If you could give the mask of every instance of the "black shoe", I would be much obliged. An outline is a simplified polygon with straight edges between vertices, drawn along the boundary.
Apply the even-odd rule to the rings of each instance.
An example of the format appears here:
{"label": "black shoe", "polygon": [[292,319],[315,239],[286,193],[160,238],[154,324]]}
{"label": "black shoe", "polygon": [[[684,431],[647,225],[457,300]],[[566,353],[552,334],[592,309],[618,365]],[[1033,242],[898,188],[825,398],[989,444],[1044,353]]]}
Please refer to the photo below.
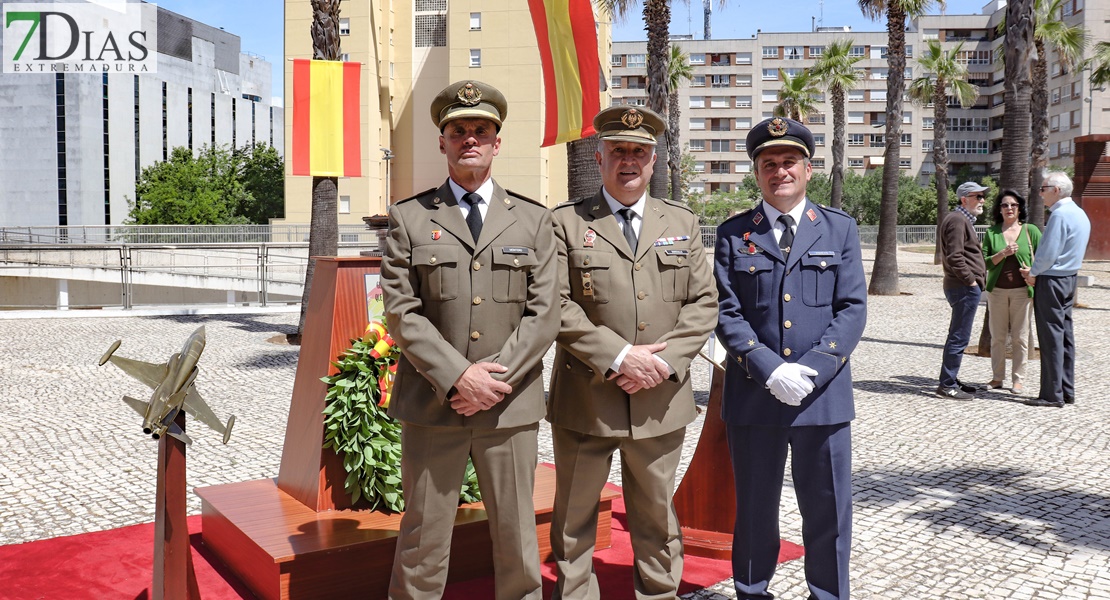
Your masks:
{"label": "black shoe", "polygon": [[1048,407],[1055,407],[1062,408],[1065,403],[1052,401],[1041,398],[1030,398],[1025,401],[1024,404],[1029,406]]}
{"label": "black shoe", "polygon": [[962,391],[969,394],[973,394],[980,390],[975,385],[966,384],[957,379],[956,384]]}
{"label": "black shoe", "polygon": [[973,394],[956,387],[948,388],[941,386],[936,389],[936,395],[945,398],[959,400],[970,400],[974,398]]}
{"label": "black shoe", "polygon": [[1075,404],[1075,400],[1074,396],[1065,396],[1063,399],[1064,404],[1070,405],[1074,405]]}

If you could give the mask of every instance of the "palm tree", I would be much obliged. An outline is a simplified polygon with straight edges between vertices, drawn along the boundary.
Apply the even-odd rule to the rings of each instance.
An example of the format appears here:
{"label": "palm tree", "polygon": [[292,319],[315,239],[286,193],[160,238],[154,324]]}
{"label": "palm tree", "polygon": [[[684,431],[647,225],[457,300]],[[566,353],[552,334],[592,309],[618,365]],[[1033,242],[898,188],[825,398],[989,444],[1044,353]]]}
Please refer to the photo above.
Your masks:
{"label": "palm tree", "polygon": [[678,90],[683,81],[691,81],[693,76],[693,70],[689,62],[689,55],[676,45],[672,45],[668,67],[668,105],[667,117],[668,121],[667,140],[668,153],[667,162],[670,174],[671,200],[676,201],[681,201],[681,175],[680,168],[681,150],[679,118],[681,113]]}
{"label": "palm tree", "polygon": [[947,127],[947,97],[949,93],[958,101],[961,107],[966,108],[973,104],[979,94],[978,88],[967,81],[968,68],[955,59],[963,47],[962,42],[950,51],[945,51],[939,41],[930,40],[924,53],[917,61],[924,71],[923,75],[913,80],[907,89],[912,100],[922,105],[933,104],[934,120],[933,157],[936,171],[937,209],[937,223],[941,222],[948,211],[948,195],[949,191],[948,172],[949,161],[946,147]]}
{"label": "palm tree", "polygon": [[855,63],[862,60],[862,56],[852,57],[850,51],[854,43],[852,39],[835,40],[823,49],[823,53],[810,70],[816,84],[823,86],[829,91],[833,112],[833,130],[831,186],[831,207],[841,208],[843,189],[846,117],[846,95],[848,91],[854,89],[860,78],[860,74],[854,67]]}
{"label": "palm tree", "polygon": [[[311,257],[318,256],[333,256],[337,254],[338,232],[338,194],[337,187],[338,177],[314,177],[312,184],[312,197],[309,242],[309,255],[301,304],[297,335],[302,334],[308,307],[315,262]],[[340,60],[339,16],[340,12],[340,0],[311,0],[313,15],[310,32],[313,42],[314,60]]]}
{"label": "palm tree", "polygon": [[1097,43],[1092,57],[1090,61],[1093,69],[1089,79],[1090,83],[1092,87],[1099,87],[1110,83],[1110,42],[1103,41]]}
{"label": "palm tree", "polygon": [[[932,4],[932,0],[859,0],[860,8],[864,15],[874,20],[886,15],[888,38],[888,66],[885,145],[882,194],[875,260],[868,292],[875,295],[898,295],[897,238],[898,204],[898,186],[900,171],[900,147],[903,113],[903,94],[905,90],[905,25],[907,16],[923,14]],[[939,4],[943,5],[943,0],[938,0]]]}
{"label": "palm tree", "polygon": [[[1006,108],[1003,119],[1002,162],[999,186],[1015,190],[1022,195],[1028,197],[1032,139],[1031,132],[1031,108],[1030,104],[1031,72],[1035,50],[1034,33],[1035,25],[1034,0],[1009,0],[1006,10],[1005,60],[1005,90]],[[1030,215],[1035,212],[1031,206]]]}
{"label": "palm tree", "polygon": [[1081,26],[1067,24],[1062,18],[1062,5],[1065,0],[1035,0],[1036,24],[1034,31],[1034,43],[1039,59],[1034,62],[1032,75],[1033,85],[1031,100],[1032,126],[1032,143],[1029,200],[1029,212],[1031,223],[1044,227],[1043,199],[1039,196],[1039,189],[1048,160],[1049,114],[1049,102],[1048,73],[1046,45],[1054,49],[1061,64],[1071,68],[1077,65],[1082,56],[1086,43],[1086,33]]}
{"label": "palm tree", "polygon": [[774,106],[773,115],[788,117],[797,121],[802,121],[808,114],[816,112],[817,108],[813,98],[820,93],[812,76],[806,70],[793,77],[780,68],[779,75],[783,82],[778,94],[779,103]]}

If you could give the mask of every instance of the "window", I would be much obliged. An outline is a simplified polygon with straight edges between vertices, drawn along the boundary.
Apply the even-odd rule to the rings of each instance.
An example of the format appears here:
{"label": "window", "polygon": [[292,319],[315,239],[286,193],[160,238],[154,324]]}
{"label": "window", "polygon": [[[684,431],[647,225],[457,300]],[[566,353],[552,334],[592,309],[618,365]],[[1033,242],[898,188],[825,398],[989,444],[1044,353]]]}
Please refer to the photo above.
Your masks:
{"label": "window", "polygon": [[711,161],[709,165],[709,172],[712,174],[728,174],[730,170],[730,166],[728,161]]}
{"label": "window", "polygon": [[849,57],[866,57],[866,48],[863,46],[853,46],[850,50]]}
{"label": "window", "polygon": [[750,129],[752,126],[752,117],[739,117],[735,119],[736,125],[736,129]]}
{"label": "window", "polygon": [[350,195],[342,195],[339,197],[338,212],[341,214],[350,214]]}
{"label": "window", "polygon": [[752,108],[752,96],[739,96],[735,98],[735,108]]}
{"label": "window", "polygon": [[734,149],[737,152],[746,152],[746,139],[735,140]]}
{"label": "window", "polygon": [[481,49],[470,49],[469,67],[481,67]]}
{"label": "window", "polygon": [[751,161],[738,161],[735,163],[735,173],[751,173]]}
{"label": "window", "polygon": [[907,147],[912,147],[912,134],[906,133],[902,133],[900,141],[900,146]]}
{"label": "window", "polygon": [[784,68],[783,67],[782,71],[791,78],[795,78],[804,73],[805,69],[794,67]]}
{"label": "window", "polygon": [[786,46],[784,49],[784,58],[787,60],[801,60],[804,56],[804,46]]}
{"label": "window", "polygon": [[731,63],[731,56],[728,54],[714,53],[709,55],[709,59],[712,66],[729,66]]}
{"label": "window", "polygon": [[762,46],[762,56],[764,59],[771,58],[778,58],[778,47],[774,46]]}
{"label": "window", "polygon": [[349,53],[341,53],[338,59],[342,62],[348,62],[350,61],[350,57]]}
{"label": "window", "polygon": [[728,108],[729,106],[730,97],[711,97],[711,108]]}
{"label": "window", "polygon": [[903,158],[899,157],[899,168],[904,169],[910,169],[912,166],[912,158]]}
{"label": "window", "polygon": [[481,30],[481,12],[470,12],[470,30],[473,31]]}
{"label": "window", "polygon": [[865,90],[849,90],[847,96],[847,102],[863,102],[865,99]]}
{"label": "window", "polygon": [[809,124],[824,124],[826,121],[826,115],[822,113],[815,113],[807,116],[806,121]]}
{"label": "window", "polygon": [[736,52],[735,55],[735,63],[738,65],[750,65],[752,62],[752,52]]}
{"label": "window", "polygon": [[732,144],[731,140],[710,140],[710,146],[709,150],[712,152],[728,152],[731,150]]}
{"label": "window", "polygon": [[886,89],[874,89],[870,91],[870,100],[874,102],[885,102],[888,98]]}
{"label": "window", "polygon": [[339,18],[339,36],[346,36],[350,35],[350,18]]}
{"label": "window", "polygon": [[706,58],[704,53],[691,53],[689,56],[689,62],[691,66],[698,65],[705,65],[705,58]]}
{"label": "window", "polygon": [[989,142],[986,140],[958,140],[948,139],[946,142],[946,147],[949,154],[989,154]]}
{"label": "window", "polygon": [[885,147],[884,134],[870,134],[869,139],[869,143],[870,147],[875,148],[880,148]]}
{"label": "window", "polygon": [[731,131],[732,120],[727,118],[722,119],[710,119],[710,129],[713,131]]}
{"label": "window", "polygon": [[689,145],[690,151],[697,152],[701,152],[705,151],[705,140],[690,140]]}
{"label": "window", "polygon": [[705,162],[698,161],[700,162],[695,162],[694,167],[694,171],[700,173],[704,173],[705,171]]}
{"label": "window", "polygon": [[1071,140],[1067,140],[1060,143],[1060,155],[1070,155],[1072,152],[1072,144]]}
{"label": "window", "polygon": [[630,76],[626,78],[627,89],[646,89],[646,77],[638,76]]}
{"label": "window", "polygon": [[864,161],[862,158],[848,158],[848,168],[862,168]]}
{"label": "window", "polygon": [[621,89],[622,85],[622,78],[616,74],[611,77],[611,88],[616,89]]}
{"label": "window", "polygon": [[935,119],[934,117],[922,117],[922,129],[926,130],[930,130],[934,129],[934,125]]}
{"label": "window", "polygon": [[778,102],[778,91],[770,90],[772,91],[764,90],[761,95],[761,102]]}
{"label": "window", "polygon": [[854,133],[848,133],[847,136],[847,146],[864,146],[864,134]]}
{"label": "window", "polygon": [[876,60],[887,60],[888,48],[885,46],[871,46],[870,51],[870,58]]}
{"label": "window", "polygon": [[626,66],[629,68],[646,68],[646,54],[631,54],[626,56],[627,61]]}
{"label": "window", "polygon": [[752,87],[752,75],[748,74],[742,75],[736,75],[735,85],[738,87]]}
{"label": "window", "polygon": [[912,58],[913,56],[913,46],[911,45],[906,45],[905,48],[905,54],[907,58]]}
{"label": "window", "polygon": [[864,112],[860,111],[849,111],[847,117],[847,124],[864,124]]}
{"label": "window", "polygon": [[902,119],[902,123],[904,124],[908,124],[912,123],[912,113],[910,112],[903,112]]}
{"label": "window", "polygon": [[1053,62],[1051,66],[1051,74],[1053,77],[1057,76],[1061,74],[1061,66],[1059,62]]}
{"label": "window", "polygon": [[825,158],[821,157],[817,158],[811,158],[811,164],[812,168],[817,169],[825,169]]}
{"label": "window", "polygon": [[772,68],[763,68],[762,71],[762,80],[778,80],[778,69]]}
{"label": "window", "polygon": [[623,55],[615,54],[611,56],[611,66],[618,67],[623,66]]}
{"label": "window", "polygon": [[1081,121],[1080,110],[1077,109],[1070,112],[1071,119],[1071,124],[1073,128],[1079,128],[1081,125]]}
{"label": "window", "polygon": [[705,108],[705,101],[703,96],[690,96],[689,108]]}
{"label": "window", "polygon": [[725,88],[730,87],[730,75],[711,75],[711,84],[713,88]]}
{"label": "window", "polygon": [[939,29],[923,29],[923,40],[939,40]]}
{"label": "window", "polygon": [[812,58],[817,58],[823,56],[824,46],[809,46],[809,56]]}
{"label": "window", "polygon": [[934,144],[934,140],[930,139],[922,140],[921,150],[924,152],[932,152]]}
{"label": "window", "polygon": [[1082,95],[1082,81],[1076,81],[1071,84],[1072,90],[1072,99],[1079,99]]}
{"label": "window", "polygon": [[889,69],[884,67],[875,67],[871,69],[870,79],[875,80],[886,80],[888,77]]}
{"label": "window", "polygon": [[814,142],[815,146],[825,146],[825,133],[813,133]]}
{"label": "window", "polygon": [[691,87],[705,87],[705,75],[694,75],[691,81]]}
{"label": "window", "polygon": [[705,130],[705,118],[690,118],[689,121],[689,130]]}

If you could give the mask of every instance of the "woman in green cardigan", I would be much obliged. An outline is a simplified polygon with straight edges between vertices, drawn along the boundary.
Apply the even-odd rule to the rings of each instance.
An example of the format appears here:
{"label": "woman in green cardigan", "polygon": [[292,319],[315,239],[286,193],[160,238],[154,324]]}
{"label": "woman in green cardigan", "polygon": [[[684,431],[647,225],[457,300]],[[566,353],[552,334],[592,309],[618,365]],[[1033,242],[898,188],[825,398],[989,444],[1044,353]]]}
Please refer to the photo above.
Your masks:
{"label": "woman in green cardigan", "polygon": [[1007,335],[1010,339],[1013,353],[1012,392],[1020,395],[1023,391],[1023,378],[1028,344],[1033,287],[1026,285],[1019,269],[1030,265],[1041,238],[1041,230],[1027,222],[1026,200],[1013,190],[1003,190],[993,208],[994,225],[988,229],[983,238],[983,249],[988,269],[986,284],[990,332],[992,340],[991,353],[993,375],[989,387],[993,389],[1002,388],[1005,375],[1005,359]]}

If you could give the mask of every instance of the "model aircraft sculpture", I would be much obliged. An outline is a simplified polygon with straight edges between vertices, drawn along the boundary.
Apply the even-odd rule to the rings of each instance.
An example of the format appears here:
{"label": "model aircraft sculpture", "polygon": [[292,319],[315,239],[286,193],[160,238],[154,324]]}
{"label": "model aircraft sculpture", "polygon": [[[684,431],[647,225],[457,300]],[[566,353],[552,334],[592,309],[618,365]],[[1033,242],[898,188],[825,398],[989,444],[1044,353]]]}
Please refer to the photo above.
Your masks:
{"label": "model aircraft sculpture", "polygon": [[157,440],[163,435],[169,435],[187,444],[191,444],[191,440],[174,421],[179,412],[183,410],[212,429],[223,434],[223,444],[228,443],[235,420],[234,415],[230,416],[225,424],[221,422],[196,390],[194,382],[198,372],[197,364],[206,342],[203,324],[189,336],[180,352],[172,355],[166,363],[158,364],[115,356],[115,352],[121,344],[121,339],[114,342],[98,362],[101,366],[110,361],[128,374],[146,384],[154,390],[148,402],[124,395],[122,400],[143,417],[142,431]]}

